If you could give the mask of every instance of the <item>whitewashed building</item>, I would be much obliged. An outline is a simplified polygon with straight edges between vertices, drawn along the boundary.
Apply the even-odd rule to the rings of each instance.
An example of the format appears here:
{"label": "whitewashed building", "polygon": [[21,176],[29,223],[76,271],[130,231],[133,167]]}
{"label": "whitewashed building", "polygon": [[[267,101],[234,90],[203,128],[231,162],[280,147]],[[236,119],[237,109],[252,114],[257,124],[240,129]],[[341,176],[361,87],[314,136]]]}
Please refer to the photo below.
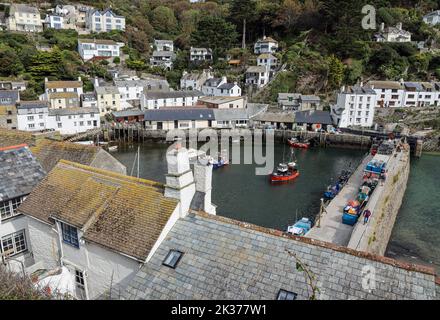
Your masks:
{"label": "whitewashed building", "polygon": [[337,104],[331,107],[331,114],[334,120],[340,128],[355,127],[371,127],[373,123],[377,96],[375,91],[369,87],[364,86],[364,87],[355,86],[353,87],[343,87],[338,95]]}
{"label": "whitewashed building", "polygon": [[197,90],[202,91],[202,87],[206,82],[208,80],[212,78],[214,78],[213,77],[212,73],[208,70],[204,70],[201,72],[193,72],[189,73],[186,71],[183,72],[182,77],[180,81],[180,89],[183,90]]}
{"label": "whitewashed building", "polygon": [[162,67],[168,70],[172,70],[173,62],[176,58],[176,54],[174,52],[170,51],[154,51],[151,56],[150,59],[150,65],[153,66]]}
{"label": "whitewashed building", "polygon": [[70,135],[85,132],[89,130],[99,128],[100,126],[100,117],[98,108],[69,108],[67,109],[49,109],[47,117],[47,123],[46,128],[51,130],[58,131],[63,135]]}
{"label": "whitewashed building", "polygon": [[43,21],[40,14],[38,8],[24,4],[12,3],[9,8],[9,16],[6,22],[7,29],[11,31],[36,32],[43,32]]}
{"label": "whitewashed building", "polygon": [[405,88],[401,82],[395,81],[370,81],[367,85],[375,91],[376,95],[377,107],[394,107],[399,108],[403,106],[403,98],[405,94]]}
{"label": "whitewashed building", "polygon": [[411,34],[409,31],[403,30],[402,23],[398,23],[395,27],[389,27],[385,28],[385,26],[383,22],[380,27],[379,33],[375,34],[375,38],[377,42],[397,42],[401,43],[406,42],[411,42]]}
{"label": "whitewashed building", "polygon": [[224,76],[220,78],[210,78],[203,84],[202,89],[203,94],[207,96],[224,96],[237,97],[241,96],[241,89],[236,82],[232,83],[227,83],[227,78]]}
{"label": "whitewashed building", "polygon": [[198,100],[198,105],[200,105],[204,106],[208,108],[219,109],[241,109],[246,107],[246,102],[245,97],[240,96],[236,97],[232,96],[233,97],[227,96],[206,96],[204,97],[200,97]]}
{"label": "whitewashed building", "polygon": [[191,62],[195,62],[212,61],[213,58],[212,53],[212,49],[208,48],[203,48],[191,47],[190,50],[190,60]]}
{"label": "whitewashed building", "polygon": [[121,101],[131,103],[136,105],[140,104],[141,95],[145,91],[163,91],[165,92],[170,91],[169,82],[165,79],[153,78],[145,79],[133,78],[131,79],[126,79],[114,80],[114,84],[118,89],[121,97]]}
{"label": "whitewashed building", "polygon": [[[175,223],[181,218],[186,217],[191,209],[203,210],[209,214],[216,215],[216,209],[211,202],[212,165],[195,164],[193,173],[191,169],[188,151],[178,145],[167,152],[168,173],[166,186],[156,182],[139,179],[62,160],[57,165],[46,178],[26,199],[18,212],[27,215],[32,254],[38,267],[43,270],[51,270],[62,266],[68,268],[77,287],[72,294],[78,299],[119,298],[119,290],[124,288],[133,278],[143,264],[148,263]],[[41,201],[41,199],[53,199],[53,201]],[[192,200],[197,196],[197,201]]]}
{"label": "whitewashed building", "polygon": [[95,57],[102,57],[109,58],[120,57],[120,49],[125,45],[122,43],[118,43],[112,40],[98,39],[78,39],[78,51],[82,59],[86,61],[91,59]]}
{"label": "whitewashed building", "polygon": [[17,105],[17,124],[18,130],[29,131],[39,131],[47,129],[47,119],[49,112],[49,106],[47,101],[42,101],[21,101],[19,105]]}
{"label": "whitewashed building", "polygon": [[423,16],[423,21],[426,23],[434,26],[440,23],[440,10],[436,10]]}
{"label": "whitewashed building", "polygon": [[94,32],[108,32],[113,30],[117,30],[124,31],[125,29],[125,16],[116,15],[111,9],[107,9],[102,11],[96,9],[92,9],[87,11],[86,18],[86,27],[89,31]]}
{"label": "whitewashed building", "polygon": [[257,58],[257,65],[259,66],[263,66],[267,67],[267,69],[273,72],[274,71],[275,71],[278,66],[278,59],[273,55],[269,53],[262,53],[264,54],[260,54]]}
{"label": "whitewashed building", "polygon": [[270,79],[270,72],[269,72],[267,67],[265,66],[250,66],[246,71],[246,84],[249,85],[254,85],[258,87],[262,87],[268,84]]}
{"label": "whitewashed building", "polygon": [[203,96],[202,92],[195,90],[191,90],[187,91],[181,91],[159,92],[144,92],[141,96],[141,107],[143,110],[150,109],[158,109],[164,107],[188,107],[195,106],[199,98]]}
{"label": "whitewashed building", "polygon": [[34,263],[30,248],[29,235],[27,224],[27,218],[18,212],[17,208],[31,192],[34,187],[43,179],[46,173],[37,160],[26,145],[13,145],[15,146],[0,147],[0,255],[0,263],[8,265],[14,271],[21,273],[25,271],[23,269],[28,267]]}
{"label": "whitewashed building", "polygon": [[259,40],[255,43],[254,48],[254,53],[258,55],[263,54],[271,54],[275,53],[278,49],[278,42],[272,38],[270,37],[262,37],[264,38]]}
{"label": "whitewashed building", "polygon": [[86,108],[96,108],[97,106],[97,98],[95,93],[93,92],[89,93],[85,93],[81,95],[81,107]]}
{"label": "whitewashed building", "polygon": [[428,82],[405,82],[404,85],[405,89],[405,93],[403,97],[402,105],[405,107],[426,107],[436,105],[438,94],[435,90],[435,85]]}

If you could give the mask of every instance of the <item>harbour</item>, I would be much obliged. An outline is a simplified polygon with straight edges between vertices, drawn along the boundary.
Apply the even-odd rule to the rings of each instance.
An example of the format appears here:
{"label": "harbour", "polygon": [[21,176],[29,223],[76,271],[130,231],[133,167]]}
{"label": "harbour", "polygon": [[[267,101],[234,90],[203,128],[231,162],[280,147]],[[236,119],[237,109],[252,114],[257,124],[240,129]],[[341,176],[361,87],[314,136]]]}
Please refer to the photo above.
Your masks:
{"label": "harbour", "polygon": [[[370,235],[361,221],[356,228],[342,224],[342,212],[348,200],[356,198],[362,178],[362,172],[367,164],[373,157],[364,150],[353,148],[312,148],[308,149],[296,149],[295,153],[299,166],[301,176],[292,183],[280,185],[270,185],[266,176],[255,176],[255,165],[230,165],[213,172],[213,203],[218,205],[217,214],[224,217],[236,219],[264,227],[283,231],[304,217],[314,222],[314,228],[308,233],[308,237],[363,251],[368,251],[368,246],[372,244],[373,225],[376,226],[376,220],[371,217]],[[164,182],[163,175],[166,170],[165,154],[169,145],[165,143],[146,142],[138,144],[121,143],[117,152],[112,154],[129,168],[133,165],[133,160],[137,151],[137,146],[140,146],[140,177],[157,180]],[[397,226],[391,235],[393,223],[381,241],[378,235],[374,242],[381,243],[379,252],[384,255],[389,240],[386,256],[395,256],[405,261],[413,260],[424,264],[439,264],[433,259],[429,259],[429,255],[410,259],[403,254],[399,257],[393,250],[401,245],[398,239],[402,236],[398,230],[402,228],[397,208],[393,215]],[[342,200],[327,203],[326,212],[333,212],[332,216],[324,214],[319,220],[319,215],[323,194],[328,186],[333,184],[344,170],[350,170],[353,174],[339,195]],[[372,198],[370,207],[374,214],[378,207],[378,199],[384,191],[384,187],[379,185],[378,190]],[[286,146],[278,141],[275,146],[276,163],[282,162]],[[402,193],[404,212],[408,204]],[[360,244],[363,238],[364,244],[360,250]],[[320,223],[320,228],[316,228],[316,223]],[[390,163],[390,169],[396,165]],[[417,236],[424,238],[423,234]]]}

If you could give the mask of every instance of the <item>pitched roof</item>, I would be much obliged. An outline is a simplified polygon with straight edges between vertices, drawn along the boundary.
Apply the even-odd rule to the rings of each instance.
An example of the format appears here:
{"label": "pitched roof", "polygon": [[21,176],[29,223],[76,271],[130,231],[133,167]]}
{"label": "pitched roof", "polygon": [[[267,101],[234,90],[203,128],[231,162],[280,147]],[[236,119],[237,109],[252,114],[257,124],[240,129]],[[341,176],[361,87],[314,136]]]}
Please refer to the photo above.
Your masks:
{"label": "pitched roof", "polygon": [[377,93],[370,87],[366,86],[362,87],[358,86],[348,86],[341,92],[343,93],[354,94],[358,94],[362,95],[365,94],[374,95]]}
{"label": "pitched roof", "polygon": [[215,120],[220,121],[243,120],[247,120],[248,118],[248,113],[246,109],[244,108],[235,108],[233,109],[213,109]]}
{"label": "pitched roof", "polygon": [[299,111],[295,113],[295,123],[318,124],[330,125],[333,123],[330,114],[331,113],[326,111],[312,110],[309,110],[305,111]]}
{"label": "pitched roof", "polygon": [[402,90],[403,88],[402,84],[400,82],[394,81],[369,81],[368,84],[370,86],[374,86],[374,89],[395,89]]}
{"label": "pitched roof", "polygon": [[93,43],[97,44],[112,45],[117,45],[117,43],[115,41],[106,39],[78,39],[78,43],[82,44],[83,43]]}
{"label": "pitched roof", "polygon": [[11,4],[10,11],[11,13],[15,12],[19,12],[35,14],[39,15],[39,11],[38,8],[24,4],[13,4],[15,3]]}
{"label": "pitched roof", "polygon": [[34,145],[36,140],[34,135],[31,132],[15,130],[11,130],[3,128],[0,128],[0,148],[8,147],[16,145],[26,144],[26,145],[30,146]]}
{"label": "pitched roof", "polygon": [[[217,216],[202,214],[192,214],[178,220],[149,262],[144,265],[122,294],[124,299],[182,300],[195,299],[232,300],[275,300],[280,289],[296,293],[298,300],[309,300],[311,293],[308,278],[304,271],[297,267],[298,260],[314,276],[318,288],[317,299],[337,299],[341,300],[362,299],[436,299],[435,273],[433,269],[419,266],[410,266],[390,259],[348,249],[311,239],[289,236],[279,231],[271,230]],[[362,273],[366,266],[374,268],[376,276],[375,288],[371,290],[364,290]],[[183,255],[176,268],[171,269],[161,264],[171,249],[182,251]]]}
{"label": "pitched roof", "polygon": [[223,84],[219,86],[218,85],[218,89],[223,89],[230,90],[236,86],[238,85],[235,83],[225,83]]}
{"label": "pitched roof", "polygon": [[84,240],[98,244],[110,250],[118,252],[141,261],[145,260],[177,205],[177,200],[164,197],[164,186],[155,182],[131,177],[62,160],[57,165],[26,199],[19,209],[22,213],[52,225],[55,218],[82,229]]}
{"label": "pitched roof", "polygon": [[0,105],[14,105],[19,99],[19,91],[17,90],[0,90]]}
{"label": "pitched roof", "polygon": [[187,107],[181,108],[169,108],[165,107],[160,109],[152,110],[146,110],[143,118],[147,121],[163,121],[186,120],[214,120],[215,118],[213,111],[213,109],[199,108],[191,108]]}
{"label": "pitched roof", "polygon": [[267,68],[264,66],[250,66],[246,71],[246,73],[260,73],[267,72]]}
{"label": "pitched roof", "polygon": [[49,95],[49,99],[60,99],[79,98],[78,94],[74,92],[55,92],[57,93],[52,93]]}
{"label": "pitched roof", "polygon": [[37,108],[35,109],[42,108],[48,108],[48,102],[46,101],[40,100],[36,100],[34,101],[19,101],[21,102],[17,105],[17,109],[32,109]]}
{"label": "pitched roof", "polygon": [[28,195],[32,190],[45,176],[45,172],[37,160],[32,154],[26,144],[1,148],[0,149],[0,202],[23,196]]}
{"label": "pitched roof", "polygon": [[200,103],[203,102],[213,104],[222,104],[231,102],[239,100],[244,100],[244,97],[239,96],[239,97],[219,96],[205,96],[207,97],[203,97],[199,98],[198,102]]}
{"label": "pitched roof", "polygon": [[185,91],[171,91],[167,92],[159,91],[150,91],[145,93],[145,97],[148,99],[160,99],[177,98],[194,97],[198,97],[203,96],[203,92],[196,90],[187,90]]}
{"label": "pitched roof", "polygon": [[78,88],[82,87],[83,84],[82,81],[47,81],[49,82],[45,82],[45,87],[49,89],[60,88]]}
{"label": "pitched roof", "polygon": [[57,115],[61,116],[70,115],[86,114],[93,113],[99,114],[99,109],[97,108],[90,108],[74,107],[76,108],[49,109],[49,114],[50,116]]}
{"label": "pitched roof", "polygon": [[91,165],[96,156],[101,149],[99,147],[84,145],[68,142],[64,142],[47,139],[41,139],[33,146],[30,149],[36,157],[46,172],[50,172],[61,159],[71,161],[85,165]]}
{"label": "pitched roof", "polygon": [[257,43],[261,43],[270,42],[279,43],[276,40],[271,37],[264,37],[263,39],[259,39],[257,42]]}
{"label": "pitched roof", "polygon": [[96,93],[100,95],[109,94],[120,94],[118,88],[114,86],[97,86],[99,87],[95,87],[95,89]]}
{"label": "pitched roof", "polygon": [[265,113],[261,113],[256,116],[255,116],[253,120],[257,121],[268,122],[291,123],[295,123],[295,116],[294,112],[263,112]]}

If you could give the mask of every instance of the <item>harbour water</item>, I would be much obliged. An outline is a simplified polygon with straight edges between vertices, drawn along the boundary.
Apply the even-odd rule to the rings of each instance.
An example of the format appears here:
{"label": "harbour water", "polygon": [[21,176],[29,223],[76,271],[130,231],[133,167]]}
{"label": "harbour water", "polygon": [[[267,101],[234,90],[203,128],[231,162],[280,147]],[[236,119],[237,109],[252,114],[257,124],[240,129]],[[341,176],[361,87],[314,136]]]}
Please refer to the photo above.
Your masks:
{"label": "harbour water", "polygon": [[386,255],[392,258],[403,260],[407,262],[422,264],[435,267],[440,273],[440,204],[439,200],[440,182],[440,155],[434,155],[425,154],[419,159],[412,159],[410,176],[404,200],[396,221],[387,250]]}
{"label": "harbour water", "polygon": [[[255,224],[260,226],[282,230],[302,217],[315,218],[319,210],[320,200],[325,189],[341,172],[351,166],[353,170],[360,162],[365,152],[357,150],[328,148],[324,149],[297,150],[296,154],[301,175],[295,182],[283,185],[270,185],[267,176],[255,176],[256,165],[232,165],[213,172],[213,203],[218,205],[217,211],[219,215]],[[393,258],[435,266],[440,272],[440,205],[437,199],[440,188],[440,156],[424,155],[420,160],[413,159],[409,183],[402,207],[396,222],[386,255]],[[165,174],[167,170],[165,155],[168,144],[146,144],[140,145],[140,177],[165,182]],[[138,145],[121,145],[114,156],[126,165],[130,175]],[[276,164],[282,160],[284,151],[290,150],[282,145],[275,145]],[[132,174],[136,176],[136,165]]]}

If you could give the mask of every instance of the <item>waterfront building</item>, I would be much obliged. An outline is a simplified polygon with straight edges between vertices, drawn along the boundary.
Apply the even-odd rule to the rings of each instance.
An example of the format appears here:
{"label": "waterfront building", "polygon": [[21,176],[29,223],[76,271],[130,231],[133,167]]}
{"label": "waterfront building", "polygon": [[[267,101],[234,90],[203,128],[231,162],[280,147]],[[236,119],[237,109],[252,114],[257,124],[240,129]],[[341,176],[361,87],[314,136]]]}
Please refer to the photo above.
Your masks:
{"label": "waterfront building", "polygon": [[80,77],[75,81],[49,81],[48,78],[45,78],[45,92],[41,99],[49,101],[50,108],[63,108],[80,107],[80,97],[83,93],[83,83]]}
{"label": "waterfront building", "polygon": [[303,95],[299,93],[278,93],[278,105],[281,109],[286,110],[296,111],[317,110],[321,109],[320,103],[321,101],[320,97],[313,95]]}
{"label": "waterfront building", "polygon": [[373,124],[377,96],[375,91],[369,87],[365,86],[364,87],[354,86],[352,87],[343,87],[338,95],[337,104],[331,107],[331,113],[334,120],[340,128],[357,127],[371,127]]}
{"label": "waterfront building", "polygon": [[249,85],[254,85],[258,87],[263,87],[269,83],[270,77],[270,73],[268,70],[267,66],[250,66],[246,71],[246,84]]}
{"label": "waterfront building", "polygon": [[197,104],[208,108],[220,109],[224,109],[245,108],[245,97],[237,96],[239,97],[217,96],[206,96],[208,97],[203,97],[199,98]]}
{"label": "waterfront building", "polygon": [[144,92],[141,95],[141,107],[143,110],[150,109],[156,109],[164,107],[191,107],[196,105],[199,98],[203,96],[202,92],[195,90],[187,90],[185,91],[176,91],[162,92],[158,91]]}
{"label": "waterfront building", "polygon": [[295,113],[292,111],[285,111],[281,112],[275,111],[268,111],[261,113],[254,117],[253,122],[254,126],[260,128],[284,129],[293,130],[295,123]]}
{"label": "waterfront building", "polygon": [[89,31],[98,33],[103,32],[109,32],[113,30],[117,30],[124,31],[125,29],[125,17],[117,14],[110,9],[106,9],[102,11],[96,9],[92,9],[87,11],[85,19],[85,23],[86,27]]}
{"label": "waterfront building", "polygon": [[323,130],[328,131],[329,127],[333,125],[333,122],[331,117],[330,112],[326,111],[312,110],[307,110],[305,111],[299,111],[295,112],[295,120],[296,130],[300,129],[304,131],[314,131]]}
{"label": "waterfront building", "polygon": [[20,101],[20,94],[18,90],[0,90],[0,128],[5,128],[13,130],[13,129],[17,129],[17,110],[16,106]]}
{"label": "waterfront building", "polygon": [[254,47],[254,53],[258,55],[265,54],[274,54],[278,49],[278,42],[272,38],[264,36],[263,39],[258,40],[255,44]]}
{"label": "waterfront building", "polygon": [[121,111],[115,112],[112,113],[112,114],[116,122],[121,123],[140,123],[144,125],[145,125],[144,121],[144,117],[145,111],[138,109],[131,109]]}
{"label": "waterfront building", "polygon": [[27,226],[27,219],[17,211],[18,207],[31,192],[34,187],[43,179],[46,173],[36,159],[32,154],[26,144],[22,144],[4,147],[0,147],[0,255],[0,261],[7,264],[14,272],[24,272],[24,268],[28,267],[34,263],[31,248],[30,250],[29,234]]}
{"label": "waterfront building", "polygon": [[59,131],[63,135],[70,135],[85,132],[92,129],[96,129],[100,127],[99,108],[77,108],[55,109],[49,109],[47,117],[46,129]]}
{"label": "waterfront building", "polygon": [[403,98],[405,93],[405,89],[401,82],[395,81],[371,81],[367,83],[367,86],[371,87],[376,93],[377,107],[394,107],[399,108],[403,106]]}
{"label": "waterfront building", "polygon": [[154,110],[146,110],[144,113],[144,118],[145,128],[148,130],[162,130],[185,129],[199,129],[212,128],[215,117],[212,109],[202,108],[196,108],[187,107],[183,108],[165,108]]}
{"label": "waterfront building", "polygon": [[98,86],[97,80],[95,83],[95,92],[97,99],[97,104],[99,111],[99,115],[103,116],[113,111],[118,111],[122,110],[121,95],[117,87],[113,86]]}
{"label": "waterfront building", "polygon": [[34,32],[43,32],[43,22],[38,8],[24,4],[20,4],[12,3],[9,8],[9,16],[6,21],[7,29],[11,31]]}
{"label": "waterfront building", "polygon": [[240,86],[238,86],[237,82],[231,83],[226,82],[228,77],[224,76],[220,78],[211,78],[206,81],[202,86],[202,91],[205,96],[217,96],[236,97],[240,97],[242,92]]}
{"label": "waterfront building", "polygon": [[180,81],[180,89],[183,90],[197,90],[202,91],[202,87],[206,82],[208,80],[212,78],[214,78],[213,77],[212,73],[208,70],[204,70],[201,72],[193,72],[189,73],[186,71],[183,72],[182,77]]}
{"label": "waterfront building", "polygon": [[[142,265],[148,262],[165,239],[175,223],[188,215],[190,208],[215,214],[215,207],[211,203],[211,190],[212,166],[195,164],[193,173],[190,166],[188,150],[177,146],[167,153],[168,174],[166,186],[156,182],[122,175],[62,160],[56,166],[25,200],[18,211],[28,217],[29,235],[32,245],[32,253],[36,263],[40,269],[51,270],[61,266],[65,266],[76,280],[76,290],[71,294],[80,299],[108,298],[111,289],[112,297],[118,298],[121,291],[134,277]],[[53,199],[53,201],[41,201],[41,199]],[[62,255],[52,253],[62,251]]]}
{"label": "waterfront building", "polygon": [[86,61],[96,57],[101,58],[105,58],[109,59],[111,58],[120,57],[120,49],[125,45],[122,43],[116,42],[112,40],[100,39],[78,39],[78,51],[82,59]]}
{"label": "waterfront building", "polygon": [[191,62],[195,62],[212,61],[213,58],[212,53],[212,49],[208,48],[201,48],[191,47],[190,50],[190,60]]}
{"label": "waterfront building", "polygon": [[404,92],[403,98],[402,105],[406,107],[424,107],[436,105],[438,102],[438,93],[434,92],[435,88],[434,85],[428,82],[405,82],[403,83],[405,90],[405,94]]}

